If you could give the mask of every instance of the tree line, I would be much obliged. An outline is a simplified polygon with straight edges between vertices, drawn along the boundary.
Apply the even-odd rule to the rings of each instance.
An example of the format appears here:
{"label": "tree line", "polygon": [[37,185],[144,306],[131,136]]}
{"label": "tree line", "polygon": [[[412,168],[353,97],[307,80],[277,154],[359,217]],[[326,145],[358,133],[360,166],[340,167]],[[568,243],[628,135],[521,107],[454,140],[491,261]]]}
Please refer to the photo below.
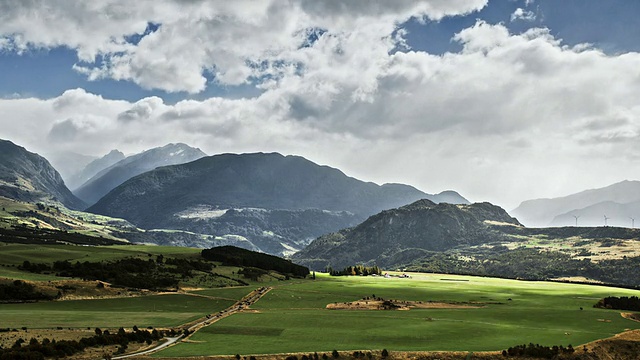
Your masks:
{"label": "tree line", "polygon": [[150,344],[161,339],[168,334],[174,336],[179,333],[174,330],[166,331],[154,329],[150,331],[146,329],[140,329],[134,326],[133,331],[128,332],[123,328],[118,329],[117,333],[112,334],[107,330],[95,329],[95,335],[90,337],[86,337],[79,340],[62,340],[58,341],[44,338],[41,342],[32,337],[28,343],[22,338],[18,339],[10,348],[0,348],[0,360],[43,360],[46,358],[62,358],[79,353],[90,347],[118,345],[117,353],[121,354],[125,352],[129,343],[145,343]]}
{"label": "tree line", "polygon": [[640,298],[636,296],[627,297],[627,296],[621,297],[606,297],[598,301],[593,307],[620,310],[640,311]]}
{"label": "tree line", "polygon": [[350,276],[348,275],[356,276],[363,275],[361,276],[376,275],[381,275],[382,271],[378,266],[373,266],[369,267],[361,265],[354,266],[349,266],[341,270],[335,270],[330,267],[327,270],[330,275],[335,276]]}
{"label": "tree line", "polygon": [[566,348],[561,345],[548,347],[537,344],[530,343],[527,345],[523,344],[512,347],[502,351],[502,355],[506,357],[526,357],[550,359],[555,358],[561,354],[573,354],[576,350],[569,344]]}

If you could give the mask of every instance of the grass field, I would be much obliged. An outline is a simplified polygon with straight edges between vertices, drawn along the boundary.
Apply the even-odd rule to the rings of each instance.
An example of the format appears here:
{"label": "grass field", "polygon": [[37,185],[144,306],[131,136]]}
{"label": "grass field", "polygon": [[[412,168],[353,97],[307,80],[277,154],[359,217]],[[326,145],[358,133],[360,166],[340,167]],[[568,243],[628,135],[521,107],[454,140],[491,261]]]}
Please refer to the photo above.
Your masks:
{"label": "grass field", "polygon": [[40,245],[36,246],[29,244],[12,244],[0,243],[0,264],[13,265],[20,265],[26,260],[33,262],[52,263],[56,261],[66,260],[71,261],[88,261],[93,262],[120,259],[126,257],[137,257],[146,258],[161,254],[165,256],[182,257],[198,256],[201,250],[193,248],[158,246],[134,245],[98,246],[54,245]]}
{"label": "grass field", "polygon": [[[361,350],[386,348],[390,350],[462,350],[467,351],[500,350],[514,345],[531,342],[547,345],[577,345],[600,338],[608,337],[631,328],[640,328],[640,323],[624,319],[617,311],[592,308],[598,299],[607,296],[640,295],[639,291],[594,286],[430,274],[417,274],[411,279],[348,277],[330,278],[323,276],[314,281],[301,281],[277,286],[251,308],[256,311],[235,314],[201,330],[192,336],[193,342],[183,343],[158,353],[157,357],[278,353],[289,352],[329,352],[333,350]],[[324,308],[328,303],[353,301],[371,295],[391,299],[422,301],[448,301],[488,303],[484,307],[473,309],[414,309],[406,311],[348,310],[328,310]]]}
{"label": "grass field", "polygon": [[194,320],[207,314],[219,311],[228,307],[251,291],[246,287],[244,293],[237,291],[212,290],[206,295],[220,297],[215,299],[205,297],[180,294],[154,295],[137,297],[109,299],[60,301],[56,302],[43,302],[23,304],[0,304],[0,311],[1,327],[19,328],[23,327],[32,328],[51,328],[62,327],[67,328],[106,327],[131,327],[135,325],[142,327],[165,327],[176,326]]}

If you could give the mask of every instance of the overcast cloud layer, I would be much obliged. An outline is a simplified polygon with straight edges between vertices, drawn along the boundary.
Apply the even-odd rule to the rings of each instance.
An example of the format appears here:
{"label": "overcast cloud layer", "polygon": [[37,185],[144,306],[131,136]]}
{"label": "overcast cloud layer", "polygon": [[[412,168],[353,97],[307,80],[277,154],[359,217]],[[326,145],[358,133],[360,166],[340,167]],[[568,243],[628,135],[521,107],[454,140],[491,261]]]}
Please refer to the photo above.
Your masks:
{"label": "overcast cloud layer", "polygon": [[[401,25],[412,18],[428,21],[472,13],[486,6],[486,0],[376,1],[181,1],[51,1],[0,1],[0,50],[7,52],[27,52],[36,48],[69,47],[78,52],[76,70],[91,79],[108,78],[133,82],[144,88],[197,93],[204,91],[214,77],[215,86],[255,85],[263,91],[255,98],[234,99],[215,97],[202,101],[187,100],[166,105],[160,97],[148,97],[135,102],[110,100],[81,89],[71,89],[53,99],[15,98],[0,100],[0,136],[41,153],[66,150],[99,156],[114,148],[131,153],[172,142],[184,142],[210,153],[268,151],[302,155],[316,162],[333,166],[364,180],[408,183],[430,193],[453,188],[474,201],[490,201],[510,208],[529,198],[562,195],[627,179],[640,179],[635,161],[640,157],[640,149],[636,146],[640,129],[640,53],[607,54],[587,44],[568,47],[545,28],[534,28],[522,34],[511,34],[505,25],[480,21],[460,32],[452,40],[462,45],[462,52],[437,55],[408,49]],[[521,9],[511,17],[515,21],[530,21],[533,11]]]}

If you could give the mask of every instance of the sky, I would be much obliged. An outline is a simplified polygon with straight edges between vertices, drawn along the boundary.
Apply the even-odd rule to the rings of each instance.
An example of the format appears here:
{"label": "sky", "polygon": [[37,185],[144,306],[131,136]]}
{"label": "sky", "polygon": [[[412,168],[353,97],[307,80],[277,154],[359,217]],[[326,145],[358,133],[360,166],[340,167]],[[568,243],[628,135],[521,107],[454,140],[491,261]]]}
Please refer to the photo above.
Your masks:
{"label": "sky", "polygon": [[489,201],[510,210],[526,199],[561,196],[622,181],[639,179],[640,89],[640,2],[623,0],[393,0],[263,0],[211,1],[189,0],[90,1],[0,0],[0,136],[46,156],[73,153],[100,157],[115,148],[129,154],[180,141],[210,153],[275,152],[300,155],[365,181],[406,183],[430,193],[453,189],[472,201]]}

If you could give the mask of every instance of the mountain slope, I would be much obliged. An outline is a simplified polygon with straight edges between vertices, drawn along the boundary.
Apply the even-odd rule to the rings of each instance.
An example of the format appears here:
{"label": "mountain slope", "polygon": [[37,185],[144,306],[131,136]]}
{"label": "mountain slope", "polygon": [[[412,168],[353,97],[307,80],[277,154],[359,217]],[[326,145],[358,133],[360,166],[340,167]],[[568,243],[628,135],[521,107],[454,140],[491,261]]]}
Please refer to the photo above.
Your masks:
{"label": "mountain slope", "polygon": [[[623,181],[603,188],[588,190],[567,196],[558,198],[529,200],[521,203],[517,208],[510,212],[514,216],[518,218],[524,224],[528,226],[546,226],[550,225],[555,217],[578,209],[582,209],[603,202],[613,202],[621,204],[640,201],[640,181]],[[602,225],[602,221],[596,223]],[[600,218],[604,215],[600,213]]]}
{"label": "mountain slope", "polygon": [[573,226],[577,222],[574,216],[578,216],[578,226],[604,226],[604,216],[607,216],[607,226],[630,227],[635,226],[636,222],[630,218],[638,220],[637,225],[640,225],[640,201],[623,204],[611,201],[605,201],[580,209],[575,209],[563,214],[557,215],[550,224],[552,226]]}
{"label": "mountain slope", "polygon": [[347,176],[337,169],[318,165],[301,157],[259,153],[251,154],[226,154],[206,157],[190,163],[159,168],[131,179],[115,189],[87,210],[95,213],[111,215],[124,218],[144,228],[166,227],[216,235],[240,235],[261,243],[258,247],[267,252],[278,254],[299,249],[312,239],[322,234],[352,225],[381,210],[400,206],[422,198],[438,201],[442,198],[465,203],[466,199],[454,192],[447,192],[443,196],[426,194],[410,186],[397,184],[378,185],[361,181]]}
{"label": "mountain slope", "polygon": [[356,264],[375,264],[379,266],[391,266],[409,262],[411,256],[421,257],[424,251],[444,251],[460,246],[473,246],[504,238],[502,234],[494,229],[493,223],[505,226],[522,226],[517,220],[509,216],[503,209],[488,203],[479,203],[468,205],[457,205],[444,203],[436,204],[428,200],[420,200],[411,204],[395,209],[384,211],[370,217],[356,227],[325,235],[315,240],[303,250],[295,254],[292,258],[296,262],[309,265],[317,269],[329,265],[337,269]]}
{"label": "mountain slope", "polygon": [[95,160],[88,164],[79,172],[70,177],[66,182],[67,186],[71,189],[76,189],[101,171],[112,166],[125,158],[125,155],[121,152],[117,150],[113,150],[101,158]]}
{"label": "mountain slope", "polygon": [[200,158],[207,155],[199,149],[190,147],[184,144],[178,143],[152,149],[146,151],[126,158],[99,172],[73,192],[75,195],[90,205],[95,203],[110,191],[124,182],[133,177],[156,168],[156,167],[186,163]]}
{"label": "mountain slope", "polygon": [[58,201],[70,208],[77,209],[84,207],[84,203],[73,195],[65,185],[60,175],[50,164],[46,159],[6,140],[0,140],[0,195],[12,199],[30,202],[45,201]]}

